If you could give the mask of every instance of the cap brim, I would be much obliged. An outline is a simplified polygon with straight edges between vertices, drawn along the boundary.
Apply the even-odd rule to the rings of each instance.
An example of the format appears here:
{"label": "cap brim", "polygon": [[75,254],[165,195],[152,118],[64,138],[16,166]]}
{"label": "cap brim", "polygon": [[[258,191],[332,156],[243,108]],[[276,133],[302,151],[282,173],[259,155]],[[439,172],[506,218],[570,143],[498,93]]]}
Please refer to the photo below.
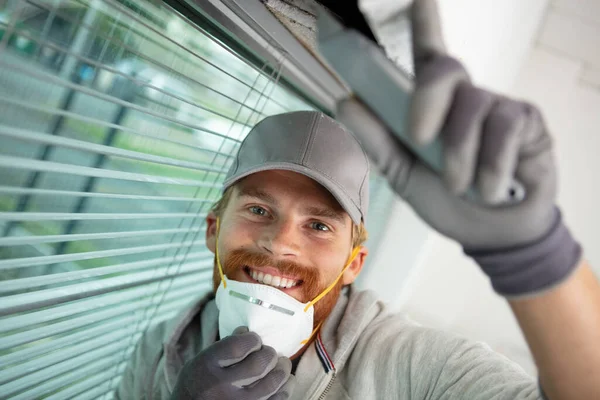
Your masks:
{"label": "cap brim", "polygon": [[343,189],[327,176],[316,171],[298,164],[281,162],[268,162],[259,166],[247,170],[240,174],[236,174],[228,179],[224,183],[224,188],[226,188],[243,178],[258,172],[270,170],[286,170],[302,174],[316,181],[328,190],[334,197],[342,207],[349,215],[353,222],[358,225],[362,222],[362,218],[359,207],[353,202]]}

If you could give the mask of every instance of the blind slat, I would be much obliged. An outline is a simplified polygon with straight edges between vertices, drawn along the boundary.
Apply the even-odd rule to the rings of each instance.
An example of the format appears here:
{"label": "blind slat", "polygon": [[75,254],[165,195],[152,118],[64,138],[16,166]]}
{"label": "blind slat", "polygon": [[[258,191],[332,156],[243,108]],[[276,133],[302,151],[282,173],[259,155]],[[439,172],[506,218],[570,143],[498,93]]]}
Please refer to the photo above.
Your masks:
{"label": "blind slat", "polygon": [[133,312],[140,312],[140,310],[145,310],[153,305],[145,301],[136,301],[122,305],[117,308],[112,308],[61,322],[52,324],[42,327],[32,329],[28,331],[5,336],[0,339],[0,351],[5,350],[42,339],[74,330],[91,324],[104,322],[116,317]]}
{"label": "blind slat", "polygon": [[2,281],[0,283],[0,294],[24,290],[29,290],[38,287],[58,284],[68,282],[75,282],[79,280],[95,278],[99,278],[106,275],[131,272],[142,269],[160,266],[177,262],[184,261],[188,262],[206,259],[212,259],[212,254],[207,250],[201,250],[201,251],[156,258],[152,258],[128,263],[121,263],[104,267],[98,267],[89,269],[70,271],[48,275]]}
{"label": "blind slat", "polygon": [[[68,384],[69,380],[65,380],[63,374],[78,367],[92,363],[99,358],[106,357],[111,357],[114,366],[115,361],[122,361],[126,360],[136,344],[136,340],[129,340],[119,343],[111,343],[96,349],[89,349],[83,354],[55,364],[51,368],[47,368],[37,371],[15,380],[0,386],[0,394],[10,396],[10,395],[27,389],[29,386],[34,388],[26,392],[30,397],[33,393],[37,393],[44,384],[43,382],[56,377],[60,379],[54,379],[55,384],[64,386]],[[187,303],[180,301],[162,309],[162,313],[171,312],[177,310]],[[54,386],[55,390],[61,386]]]}
{"label": "blind slat", "polygon": [[[17,30],[20,36],[33,40],[39,45],[59,51],[64,54],[95,67],[122,77],[134,83],[139,87],[143,87],[154,90],[169,97],[185,103],[223,118],[243,125],[250,126],[247,122],[243,122],[232,118],[232,117],[203,106],[167,90],[160,88],[140,79],[136,78],[104,64],[59,46],[49,41],[34,37],[32,34],[25,30]],[[197,81],[193,81],[202,88],[209,90],[234,102],[260,116],[265,114],[231,97],[217,91],[212,88]]]}
{"label": "blind slat", "polygon": [[191,218],[194,219],[206,217],[207,213],[79,213],[25,212],[0,212],[0,220],[19,221],[39,221],[48,220],[59,221],[82,220],[115,220],[132,219],[136,220],[147,219],[167,219],[176,218],[187,219]]}
{"label": "blind slat", "polygon": [[152,135],[151,132],[142,132],[132,128],[91,117],[86,116],[70,111],[39,104],[34,104],[30,102],[13,99],[4,98],[0,97],[0,101],[34,111],[38,111],[52,115],[64,117],[98,125],[99,127],[115,129],[119,131],[130,133],[151,139],[158,140],[162,142],[170,143],[187,147],[199,152],[202,152],[228,159],[233,158],[232,154],[225,153],[205,148],[193,143],[194,140],[187,141],[173,139],[165,135]]}
{"label": "blind slat", "polygon": [[28,400],[40,398],[45,395],[66,386],[66,382],[76,382],[88,376],[94,376],[108,369],[115,370],[119,373],[123,373],[125,366],[120,364],[116,369],[114,363],[114,357],[109,356],[69,372],[62,375],[62,380],[53,380],[43,383],[38,386],[12,397],[11,400]]}
{"label": "blind slat", "polygon": [[[147,324],[148,320],[139,321],[139,318],[135,323],[131,323],[125,326],[108,332],[101,336],[97,336],[89,340],[83,341],[79,343],[73,343],[61,351],[57,352],[55,351],[42,356],[31,359],[21,359],[22,362],[15,368],[11,368],[0,371],[0,385],[57,364],[83,353],[90,349],[100,348],[114,342],[129,342],[134,346],[141,334],[137,329],[138,325],[142,326]],[[162,306],[162,310],[176,310],[188,304],[185,300],[171,298]]]}
{"label": "blind slat", "polygon": [[[139,316],[134,313],[129,313],[123,316],[110,319],[101,324],[77,329],[75,333],[62,333],[59,338],[54,337],[50,340],[20,349],[6,355],[0,356],[0,360],[1,364],[6,366],[35,358],[53,351],[58,350],[85,341],[89,340],[127,326],[133,327],[141,324],[145,325],[149,322],[146,320],[140,321]],[[195,287],[199,288],[199,281],[194,281]],[[179,289],[182,285],[173,285],[174,289]],[[160,313],[158,313],[154,316],[153,321],[157,318]],[[166,300],[171,299],[172,295]]]}
{"label": "blind slat", "polygon": [[[124,344],[120,343],[113,343],[98,349],[93,349],[83,354],[49,368],[28,375],[28,376],[21,378],[0,386],[0,392],[5,396],[9,397],[30,387],[35,388],[27,392],[28,396],[32,396],[35,392],[35,396],[28,399],[35,398],[41,394],[44,387],[45,386],[41,384],[50,379],[76,369],[92,364],[97,360],[105,357],[112,358],[112,363],[121,358],[122,351],[128,348],[128,343]],[[63,379],[57,379],[55,384],[60,384],[59,388],[68,383]],[[113,353],[119,353],[115,356]]]}
{"label": "blind slat", "polygon": [[[138,331],[136,334],[134,325],[129,327],[111,332],[101,337],[97,337],[91,340],[70,346],[65,350],[58,352],[54,352],[48,355],[31,360],[22,363],[16,368],[5,369],[0,371],[0,385],[33,373],[66,360],[70,359],[91,349],[100,348],[107,345],[108,343],[133,341],[134,344],[137,339],[131,339],[131,335],[138,336],[142,336]],[[122,340],[128,338],[130,340]]]}
{"label": "blind slat", "polygon": [[5,260],[0,260],[0,271],[13,269],[66,262],[80,261],[93,259],[135,254],[172,249],[185,248],[205,244],[204,239],[201,240],[152,245],[146,246],[129,247],[117,249],[93,251],[69,254],[61,254],[57,255],[16,258]]}
{"label": "blind slat", "polygon": [[209,165],[148,154],[130,150],[126,150],[110,146],[102,145],[55,135],[51,135],[44,133],[40,133],[29,130],[20,129],[0,124],[0,136],[21,140],[25,140],[48,145],[53,145],[100,154],[125,158],[129,159],[179,167],[202,171],[222,173],[226,173],[227,170]]}
{"label": "blind slat", "polygon": [[[47,323],[70,316],[80,314],[90,310],[95,310],[109,306],[117,306],[121,303],[127,301],[136,300],[147,297],[149,292],[158,289],[154,286],[146,285],[116,292],[86,298],[75,303],[59,304],[52,307],[51,312],[47,309],[25,313],[3,319],[3,323],[0,327],[0,333],[4,333],[12,331],[21,330],[26,327]],[[187,276],[185,280],[179,280],[175,281],[171,284],[171,288],[187,293],[187,289],[192,285],[200,285],[204,276],[199,274],[199,276]],[[166,298],[170,298],[170,294],[166,294]]]}
{"label": "blind slat", "polygon": [[[234,75],[205,58],[159,32],[152,26],[124,7],[119,7],[119,4],[112,2],[113,6],[116,6],[120,13],[127,15],[142,26],[156,33],[165,39],[169,40],[171,43],[184,51],[189,53],[197,59],[210,66],[243,85],[248,89],[254,91],[258,91],[255,87],[247,82],[245,82]],[[116,44],[135,55],[135,57],[145,61],[160,68],[170,75],[172,75],[198,85],[214,92],[222,96],[226,96],[225,94],[208,86],[157,60],[151,58],[140,52],[136,49],[121,41],[115,42],[113,38],[98,31],[97,35],[102,38],[106,39],[106,42]],[[63,19],[73,22],[90,31],[94,29],[93,27],[72,19],[67,15],[62,15]],[[273,102],[279,106],[284,111],[289,111],[285,106],[273,99]],[[251,64],[247,64],[260,74],[263,72]],[[223,46],[225,50],[239,58],[239,56]],[[235,98],[228,96],[229,99],[239,103]],[[45,7],[40,4],[34,3],[41,8]],[[206,32],[199,31],[200,34],[206,35]],[[27,0],[32,4],[34,0]],[[142,35],[146,41],[148,38]],[[257,109],[252,111],[260,112]],[[108,0],[104,0],[107,4]],[[131,29],[130,25],[127,29]]]}
{"label": "blind slat", "polygon": [[107,383],[124,372],[125,368],[125,363],[121,363],[117,368],[113,367],[105,371],[93,374],[88,378],[54,394],[45,398],[44,400],[61,400],[75,398],[78,400],[82,400],[95,399],[111,390],[111,385]]}
{"label": "blind slat", "polygon": [[17,363],[23,360],[29,360],[52,351],[59,350],[66,347],[112,332],[125,326],[133,326],[137,323],[136,314],[130,314],[106,322],[81,331],[56,338],[52,340],[16,351],[0,357],[1,365],[9,365]]}
{"label": "blind slat", "polygon": [[[153,271],[146,271],[100,280],[97,282],[92,282],[77,284],[55,289],[48,289],[36,292],[7,296],[0,306],[0,316],[4,316],[19,312],[30,311],[63,303],[99,295],[115,290],[121,290],[183,276],[210,271],[212,268],[211,264],[201,265],[195,263],[163,268],[155,272]],[[175,272],[168,271],[175,270]]]}
{"label": "blind slat", "polygon": [[[104,0],[108,3],[111,4],[122,13],[126,14],[141,25],[158,34],[170,42],[174,46],[191,55],[197,59],[206,63],[244,85],[251,90],[256,90],[254,86],[243,81],[229,72],[224,68],[219,66],[215,63],[210,61],[205,57],[178,42],[173,39],[158,32],[156,28],[152,26],[133,13],[122,5],[112,0]],[[216,41],[224,50],[238,58],[241,58],[229,49]],[[290,110],[278,102],[274,99],[271,100],[281,108],[282,112]],[[197,25],[191,26],[192,28],[196,30],[198,34],[202,34],[206,35],[206,33],[200,29]],[[249,66],[261,75],[262,75],[263,71],[258,69],[257,67],[251,64],[246,64]]]}
{"label": "blind slat", "polygon": [[144,182],[149,183],[156,183],[198,187],[215,188],[221,188],[220,184],[207,183],[206,181],[176,178],[136,173],[126,172],[61,163],[49,161],[42,161],[12,156],[0,155],[0,167],[43,172],[52,172],[91,177],[115,179]]}
{"label": "blind slat", "polygon": [[116,238],[142,238],[151,236],[179,234],[182,233],[186,234],[199,232],[200,228],[180,228],[178,229],[168,229],[146,230],[135,231],[113,232],[82,234],[50,235],[23,237],[0,237],[0,246],[8,246],[27,245],[43,243],[70,242],[74,241],[87,240],[118,239]]}
{"label": "blind slat", "polygon": [[123,305],[119,308],[100,311],[94,314],[76,318],[66,321],[34,329],[28,331],[6,336],[0,338],[0,351],[8,349],[66,332],[68,332],[84,326],[108,320],[111,318],[132,312],[147,304],[139,302],[133,302],[128,304]]}
{"label": "blind slat", "polygon": [[215,202],[209,199],[194,197],[183,197],[161,196],[141,195],[114,193],[81,192],[61,190],[46,189],[24,188],[5,186],[0,185],[0,194],[21,195],[59,196],[101,198],[115,199],[134,200],[168,201],[186,202],[195,203],[204,203],[211,204]]}
{"label": "blind slat", "polygon": [[146,107],[102,93],[73,82],[67,81],[47,72],[31,69],[31,68],[13,64],[4,60],[0,60],[0,68],[10,70],[44,82],[52,83],[68,89],[72,89],[84,94],[92,96],[104,101],[130,109],[135,110],[150,116],[174,123],[183,127],[204,132],[206,133],[234,143],[241,143],[241,140],[208,129],[202,126],[184,121],[180,119],[174,118]]}

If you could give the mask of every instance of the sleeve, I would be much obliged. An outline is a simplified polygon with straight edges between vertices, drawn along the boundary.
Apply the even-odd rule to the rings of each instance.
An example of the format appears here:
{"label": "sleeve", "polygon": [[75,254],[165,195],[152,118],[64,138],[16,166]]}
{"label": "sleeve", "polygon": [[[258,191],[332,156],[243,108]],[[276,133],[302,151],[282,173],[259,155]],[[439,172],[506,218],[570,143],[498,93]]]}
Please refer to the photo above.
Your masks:
{"label": "sleeve", "polygon": [[156,372],[163,354],[162,338],[164,329],[164,324],[159,324],[143,334],[137,344],[128,362],[115,391],[115,399],[123,400],[144,399],[148,398],[148,390],[155,390],[157,382],[155,382]]}
{"label": "sleeve", "polygon": [[[526,373],[520,366],[494,351],[487,345],[475,342],[444,332],[411,324],[399,324],[395,321],[389,320],[378,329],[374,329],[367,341],[368,345],[361,353],[361,375],[370,370],[375,371],[371,379],[375,382],[374,389],[379,392],[377,397],[389,399],[470,400],[544,400],[537,381]],[[370,367],[364,364],[367,359],[373,361],[374,365]]]}
{"label": "sleeve", "polygon": [[543,400],[536,380],[530,376],[519,366],[505,357],[492,351],[487,345],[455,337],[446,337],[442,332],[421,336],[423,350],[422,357],[415,357],[414,361],[417,365],[416,373],[410,379],[424,381],[427,386],[415,385],[419,392],[412,398],[421,398],[422,393],[431,393],[431,399],[448,400],[452,399],[495,400]]}

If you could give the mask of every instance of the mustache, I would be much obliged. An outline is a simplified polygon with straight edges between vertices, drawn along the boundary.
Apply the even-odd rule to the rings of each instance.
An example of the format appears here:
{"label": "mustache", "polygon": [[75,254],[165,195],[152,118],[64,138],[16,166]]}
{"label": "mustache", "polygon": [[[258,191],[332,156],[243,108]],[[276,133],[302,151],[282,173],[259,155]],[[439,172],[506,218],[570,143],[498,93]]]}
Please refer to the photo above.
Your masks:
{"label": "mustache", "polygon": [[[283,275],[292,276],[301,281],[306,297],[318,295],[319,285],[319,273],[317,269],[313,267],[309,267],[289,260],[277,260],[264,253],[260,253],[244,249],[237,249],[231,251],[226,257],[222,265],[225,276],[231,276],[234,272],[247,266],[256,268],[267,267],[272,267],[278,270]],[[316,289],[317,293],[313,293]]]}

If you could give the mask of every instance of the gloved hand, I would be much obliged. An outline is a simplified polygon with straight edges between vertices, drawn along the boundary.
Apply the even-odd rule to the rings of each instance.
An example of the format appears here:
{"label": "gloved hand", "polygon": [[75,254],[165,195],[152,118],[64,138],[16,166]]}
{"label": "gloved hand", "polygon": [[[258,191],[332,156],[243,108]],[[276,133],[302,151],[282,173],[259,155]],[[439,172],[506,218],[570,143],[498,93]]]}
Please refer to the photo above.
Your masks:
{"label": "gloved hand", "polygon": [[[467,254],[473,257],[490,277],[495,291],[507,296],[517,296],[539,292],[563,281],[577,265],[581,255],[581,249],[568,232],[555,205],[556,187],[556,173],[552,151],[552,144],[541,115],[535,106],[498,95],[474,86],[462,65],[445,53],[435,0],[414,0],[411,10],[416,81],[410,112],[409,131],[415,143],[422,145],[437,139],[442,141],[444,152],[444,174],[440,177],[413,156],[375,115],[358,105],[357,100],[351,99],[339,103],[336,118],[354,132],[378,170],[386,177],[391,186],[430,226],[461,244]],[[521,203],[511,205],[499,203],[515,178],[524,186],[527,195]],[[477,202],[470,200],[463,195],[473,184],[483,201]]]}
{"label": "gloved hand", "polygon": [[257,400],[261,399],[280,400],[289,398],[295,384],[295,378],[291,373],[291,361],[285,357],[278,357],[276,351],[268,346],[263,346],[260,337],[245,327],[239,327],[231,335],[215,343],[201,352],[193,359],[184,366],[178,377],[171,399],[176,400],[227,400],[231,399],[240,400]]}

